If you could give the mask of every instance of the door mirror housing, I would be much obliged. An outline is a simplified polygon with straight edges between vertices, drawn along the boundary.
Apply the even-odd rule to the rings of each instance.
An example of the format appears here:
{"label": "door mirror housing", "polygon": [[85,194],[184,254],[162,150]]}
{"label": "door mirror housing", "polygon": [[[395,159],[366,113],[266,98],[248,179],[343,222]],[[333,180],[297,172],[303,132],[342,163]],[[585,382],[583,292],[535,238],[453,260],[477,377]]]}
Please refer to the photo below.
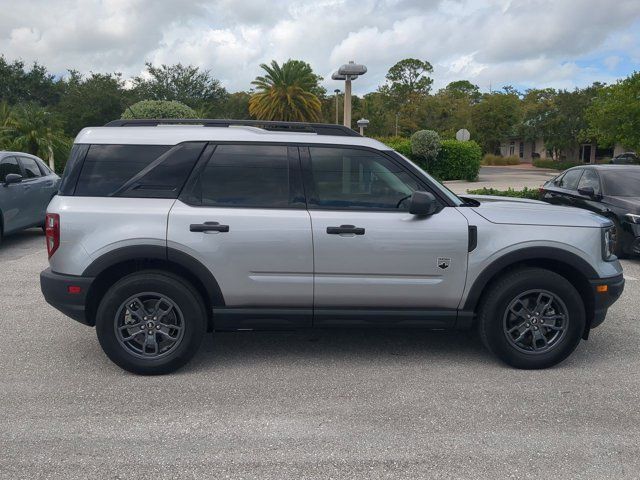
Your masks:
{"label": "door mirror housing", "polygon": [[589,186],[587,187],[583,187],[578,189],[578,193],[581,195],[586,196],[593,198],[597,197],[597,196],[593,187]]}
{"label": "door mirror housing", "polygon": [[409,212],[414,215],[423,216],[427,216],[435,214],[437,212],[439,205],[435,197],[432,193],[423,191],[416,191],[412,194],[409,208]]}
{"label": "door mirror housing", "polygon": [[7,174],[4,180],[5,187],[6,186],[13,184],[20,183],[23,179],[22,175],[11,173],[12,174]]}

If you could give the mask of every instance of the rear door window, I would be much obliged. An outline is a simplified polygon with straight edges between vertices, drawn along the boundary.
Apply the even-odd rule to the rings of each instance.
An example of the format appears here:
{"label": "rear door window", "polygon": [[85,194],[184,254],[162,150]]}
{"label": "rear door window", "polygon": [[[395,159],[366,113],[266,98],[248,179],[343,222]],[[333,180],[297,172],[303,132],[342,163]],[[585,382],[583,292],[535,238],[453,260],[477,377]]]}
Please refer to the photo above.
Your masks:
{"label": "rear door window", "polygon": [[21,163],[24,170],[25,176],[26,179],[37,178],[41,176],[41,172],[35,159],[28,157],[19,157]]}

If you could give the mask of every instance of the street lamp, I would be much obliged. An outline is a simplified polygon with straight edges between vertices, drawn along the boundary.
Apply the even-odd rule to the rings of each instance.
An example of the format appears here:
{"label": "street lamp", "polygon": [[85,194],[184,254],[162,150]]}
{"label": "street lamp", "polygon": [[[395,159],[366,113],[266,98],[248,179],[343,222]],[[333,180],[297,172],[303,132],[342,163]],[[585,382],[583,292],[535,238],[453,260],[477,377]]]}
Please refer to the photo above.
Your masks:
{"label": "street lamp", "polygon": [[335,114],[336,118],[335,123],[338,124],[339,124],[339,99],[340,89],[336,89],[334,90],[335,96]]}
{"label": "street lamp", "polygon": [[367,67],[360,64],[356,64],[353,60],[348,63],[343,65],[335,72],[331,75],[333,80],[345,80],[344,114],[344,125],[351,128],[351,82],[367,72]]}
{"label": "street lamp", "polygon": [[356,122],[359,128],[360,134],[364,136],[364,130],[369,124],[370,123],[369,120],[362,118]]}

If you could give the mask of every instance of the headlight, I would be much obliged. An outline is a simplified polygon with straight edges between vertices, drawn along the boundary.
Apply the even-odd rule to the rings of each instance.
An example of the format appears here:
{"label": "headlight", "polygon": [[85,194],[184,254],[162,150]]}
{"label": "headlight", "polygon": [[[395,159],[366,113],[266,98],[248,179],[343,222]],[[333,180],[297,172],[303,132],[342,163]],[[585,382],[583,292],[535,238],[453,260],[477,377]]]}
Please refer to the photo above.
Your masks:
{"label": "headlight", "polygon": [[602,248],[603,260],[608,261],[613,260],[615,257],[613,253],[614,229],[616,228],[613,226],[603,228],[602,243]]}
{"label": "headlight", "polygon": [[631,223],[640,224],[640,215],[628,213],[628,214],[625,215],[625,218]]}

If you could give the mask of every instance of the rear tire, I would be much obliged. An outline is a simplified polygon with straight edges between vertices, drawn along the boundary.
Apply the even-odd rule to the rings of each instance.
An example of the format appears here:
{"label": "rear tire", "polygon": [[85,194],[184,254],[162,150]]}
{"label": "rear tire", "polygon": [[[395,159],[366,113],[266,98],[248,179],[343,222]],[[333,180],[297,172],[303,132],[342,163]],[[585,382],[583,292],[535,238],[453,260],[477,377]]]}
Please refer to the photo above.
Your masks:
{"label": "rear tire", "polygon": [[148,375],[164,374],[174,371],[187,363],[197,352],[206,329],[206,311],[200,295],[190,284],[181,278],[168,272],[156,271],[143,271],[126,276],[113,285],[102,298],[96,316],[96,331],[101,346],[108,357],[121,368],[137,374]]}
{"label": "rear tire", "polygon": [[489,288],[480,307],[478,325],[482,341],[488,349],[504,362],[514,367],[524,369],[540,369],[550,367],[563,361],[574,351],[581,339],[585,326],[585,310],[583,300],[578,292],[567,279],[551,271],[539,268],[523,268],[506,274],[495,281]]}

